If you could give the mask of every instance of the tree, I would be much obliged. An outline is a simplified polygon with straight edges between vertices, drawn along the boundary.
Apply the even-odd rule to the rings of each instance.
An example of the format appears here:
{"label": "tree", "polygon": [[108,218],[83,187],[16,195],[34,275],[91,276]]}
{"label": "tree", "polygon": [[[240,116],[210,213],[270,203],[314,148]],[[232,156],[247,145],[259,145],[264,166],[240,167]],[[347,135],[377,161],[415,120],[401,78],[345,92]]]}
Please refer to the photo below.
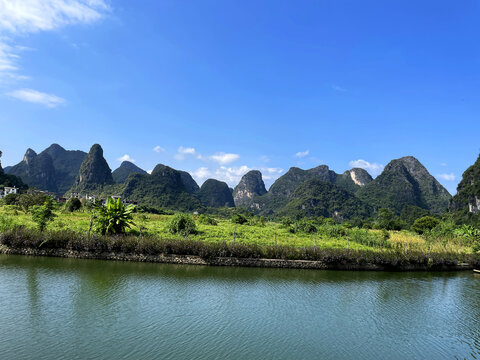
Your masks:
{"label": "tree", "polygon": [[424,216],[414,221],[413,225],[412,225],[411,229],[419,234],[423,234],[426,232],[431,230],[437,226],[440,222],[440,220],[430,216]]}
{"label": "tree", "polygon": [[53,212],[54,208],[54,203],[52,197],[47,197],[43,205],[42,206],[34,205],[32,208],[32,219],[37,225],[39,230],[42,232],[45,230],[49,222],[53,221],[57,215]]}
{"label": "tree", "polygon": [[380,229],[393,230],[401,230],[404,224],[400,221],[390,209],[386,208],[381,208],[380,210],[379,208],[376,224],[376,228]]}
{"label": "tree", "polygon": [[95,224],[96,230],[103,235],[124,234],[127,228],[129,228],[136,223],[133,222],[133,213],[135,209],[135,205],[130,205],[126,206],[122,203],[120,197],[115,201],[112,197],[108,197],[105,204],[96,206]]}
{"label": "tree", "polygon": [[82,206],[82,205],[81,201],[77,198],[74,197],[74,198],[69,199],[67,203],[66,202],[66,207],[69,212],[73,212],[79,210]]}

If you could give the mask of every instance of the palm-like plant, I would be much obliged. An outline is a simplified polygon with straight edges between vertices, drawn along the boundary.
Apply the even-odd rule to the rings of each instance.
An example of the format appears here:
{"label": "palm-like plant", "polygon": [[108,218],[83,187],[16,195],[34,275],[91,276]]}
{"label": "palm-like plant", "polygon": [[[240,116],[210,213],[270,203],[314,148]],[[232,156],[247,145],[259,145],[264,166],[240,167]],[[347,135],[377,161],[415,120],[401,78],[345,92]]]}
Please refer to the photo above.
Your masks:
{"label": "palm-like plant", "polygon": [[119,198],[115,201],[112,197],[108,197],[104,206],[97,206],[95,219],[96,225],[96,229],[103,235],[124,234],[127,228],[129,228],[136,223],[133,222],[133,212],[135,209],[135,205],[131,205],[125,206]]}

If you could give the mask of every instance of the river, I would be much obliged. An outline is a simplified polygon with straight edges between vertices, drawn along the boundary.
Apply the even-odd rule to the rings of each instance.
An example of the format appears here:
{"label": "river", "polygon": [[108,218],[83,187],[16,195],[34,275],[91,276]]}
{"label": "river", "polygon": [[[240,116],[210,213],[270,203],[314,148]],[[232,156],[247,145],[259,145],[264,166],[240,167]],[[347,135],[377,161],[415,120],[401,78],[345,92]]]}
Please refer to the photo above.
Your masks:
{"label": "river", "polygon": [[9,359],[262,359],[427,359],[480,358],[480,276],[467,272],[426,273],[362,272],[211,267],[0,255],[0,359]]}

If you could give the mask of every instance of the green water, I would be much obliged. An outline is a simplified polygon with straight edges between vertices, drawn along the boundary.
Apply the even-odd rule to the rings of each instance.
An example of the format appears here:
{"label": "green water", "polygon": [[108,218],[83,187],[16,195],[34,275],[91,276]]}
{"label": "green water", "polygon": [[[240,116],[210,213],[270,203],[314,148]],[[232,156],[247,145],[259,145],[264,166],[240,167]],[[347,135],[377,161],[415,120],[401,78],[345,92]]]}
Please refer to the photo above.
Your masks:
{"label": "green water", "polygon": [[480,358],[480,277],[469,272],[451,273],[406,273],[325,271],[204,267],[114,262],[0,255],[0,359],[95,359],[263,359],[429,359]]}

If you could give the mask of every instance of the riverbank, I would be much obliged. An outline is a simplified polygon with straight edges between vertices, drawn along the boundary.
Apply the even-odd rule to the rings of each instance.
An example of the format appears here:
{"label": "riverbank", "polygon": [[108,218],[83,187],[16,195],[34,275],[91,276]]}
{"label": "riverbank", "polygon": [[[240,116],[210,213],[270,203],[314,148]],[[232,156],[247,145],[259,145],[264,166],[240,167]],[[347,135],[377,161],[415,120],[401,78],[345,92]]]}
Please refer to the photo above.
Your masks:
{"label": "riverbank", "polygon": [[86,251],[81,251],[62,249],[12,248],[4,245],[0,245],[0,254],[69,258],[123,261],[178,264],[187,265],[220,266],[228,266],[270,268],[306,269],[319,270],[344,270],[367,271],[455,271],[473,270],[474,266],[468,263],[450,264],[411,264],[383,265],[371,263],[350,263],[346,262],[330,263],[323,261],[277,259],[253,258],[221,257],[217,257],[208,259],[193,255],[184,255],[166,254],[153,255],[104,252],[97,253]]}
{"label": "riverbank", "polygon": [[22,227],[17,227],[0,234],[0,253],[9,254],[107,260],[165,263],[197,265],[254,267],[273,268],[360,270],[421,271],[444,271],[469,270],[480,267],[480,255],[456,252],[432,252],[426,253],[404,249],[386,249],[356,250],[341,248],[302,247],[296,246],[244,244],[235,241],[212,242],[179,238],[167,238],[119,235],[113,236],[104,236],[96,234],[89,235],[67,230],[39,232]]}

